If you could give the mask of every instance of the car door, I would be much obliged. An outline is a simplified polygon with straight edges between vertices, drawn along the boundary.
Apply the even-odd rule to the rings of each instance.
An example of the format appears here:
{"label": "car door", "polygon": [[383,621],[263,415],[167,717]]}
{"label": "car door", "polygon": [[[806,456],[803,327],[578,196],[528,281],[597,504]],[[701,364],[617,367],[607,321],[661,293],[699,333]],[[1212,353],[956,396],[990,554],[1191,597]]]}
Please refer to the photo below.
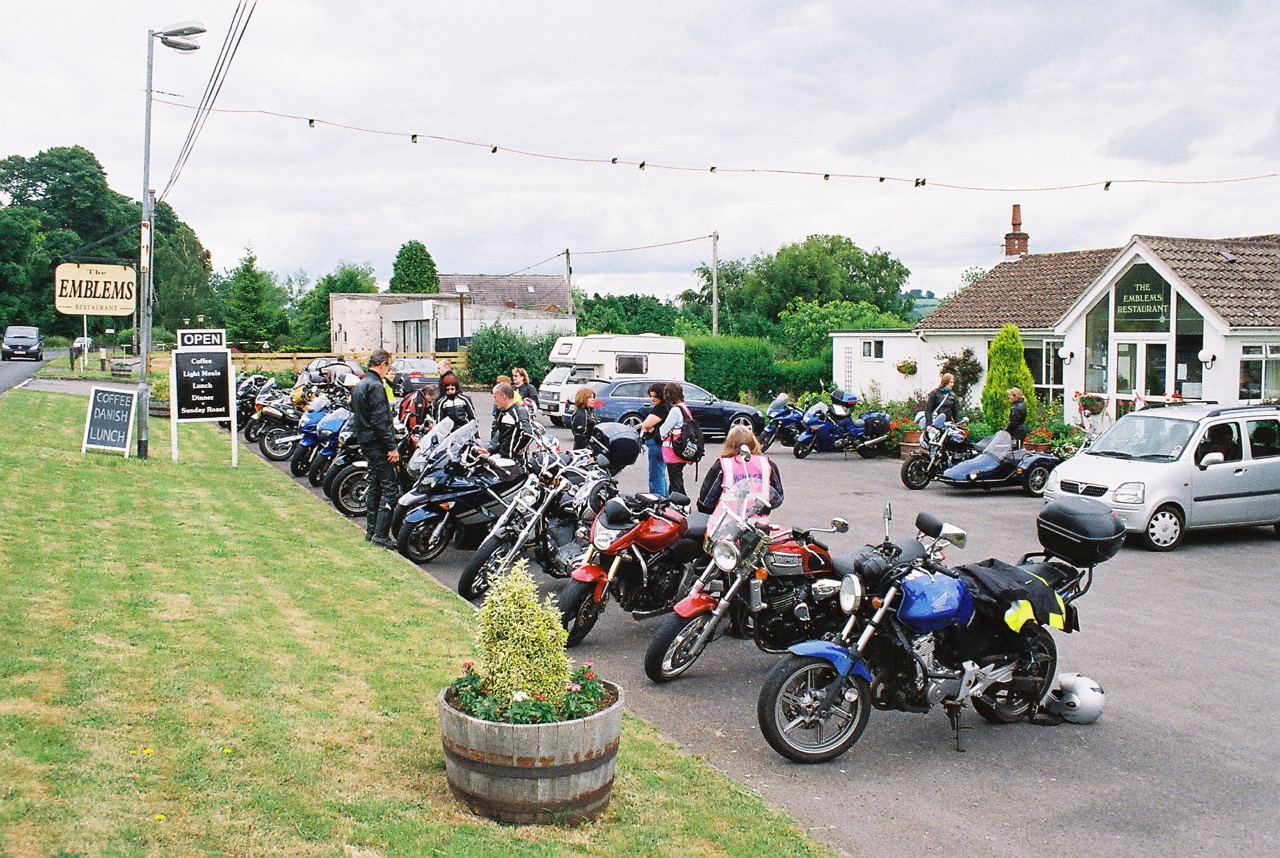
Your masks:
{"label": "car door", "polygon": [[[1235,420],[1216,420],[1205,425],[1197,442],[1191,476],[1192,502],[1188,524],[1195,527],[1241,523],[1251,520],[1247,509],[1250,503],[1249,474],[1251,462],[1245,461],[1240,424]],[[1214,464],[1201,465],[1203,458],[1210,452],[1220,452],[1226,461]]]}
{"label": "car door", "polygon": [[1250,495],[1247,506],[1250,522],[1264,524],[1280,523],[1280,418],[1261,418],[1245,422],[1248,471],[1244,476],[1246,488]]}
{"label": "car door", "polygon": [[616,421],[626,414],[638,413],[642,419],[652,411],[652,404],[647,394],[648,383],[643,381],[619,382],[608,397],[606,406],[603,410],[602,418],[609,421]]}
{"label": "car door", "polygon": [[728,420],[728,415],[722,412],[717,398],[705,390],[687,382],[683,384],[686,405],[703,431],[704,435],[708,433],[722,435],[727,432]]}

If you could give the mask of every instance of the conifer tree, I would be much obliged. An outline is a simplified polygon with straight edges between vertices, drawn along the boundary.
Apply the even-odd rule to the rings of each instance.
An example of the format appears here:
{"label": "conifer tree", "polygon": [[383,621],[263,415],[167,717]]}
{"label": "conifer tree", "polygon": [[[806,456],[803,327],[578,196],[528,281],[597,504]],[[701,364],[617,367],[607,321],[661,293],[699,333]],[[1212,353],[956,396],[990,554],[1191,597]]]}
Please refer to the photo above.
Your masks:
{"label": "conifer tree", "polygon": [[1000,331],[989,349],[987,375],[982,394],[982,407],[985,421],[994,429],[1003,428],[1007,423],[1010,411],[1007,392],[1009,388],[1019,387],[1026,396],[1027,408],[1027,427],[1035,426],[1035,414],[1038,403],[1035,396],[1033,376],[1025,361],[1023,345],[1018,328],[1008,323]]}

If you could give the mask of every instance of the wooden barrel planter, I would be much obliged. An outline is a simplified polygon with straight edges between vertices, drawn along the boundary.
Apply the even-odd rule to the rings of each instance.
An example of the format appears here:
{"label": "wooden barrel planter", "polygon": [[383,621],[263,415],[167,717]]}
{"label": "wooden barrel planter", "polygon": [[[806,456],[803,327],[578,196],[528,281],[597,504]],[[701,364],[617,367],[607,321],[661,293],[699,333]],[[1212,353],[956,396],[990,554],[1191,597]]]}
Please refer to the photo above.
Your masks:
{"label": "wooden barrel planter", "polygon": [[516,724],[482,721],[457,710],[449,700],[452,688],[443,689],[438,698],[447,781],[451,792],[475,813],[503,822],[519,824],[580,824],[598,816],[608,805],[613,783],[623,710],[623,689],[605,681],[605,700],[616,697],[611,705],[586,718],[549,724]]}

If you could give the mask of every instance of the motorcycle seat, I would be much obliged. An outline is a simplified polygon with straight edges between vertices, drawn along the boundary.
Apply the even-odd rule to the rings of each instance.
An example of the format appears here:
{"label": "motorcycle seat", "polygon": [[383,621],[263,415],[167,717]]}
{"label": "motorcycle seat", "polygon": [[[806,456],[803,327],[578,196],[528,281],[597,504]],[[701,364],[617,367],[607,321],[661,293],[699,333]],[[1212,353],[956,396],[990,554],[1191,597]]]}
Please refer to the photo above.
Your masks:
{"label": "motorcycle seat", "polygon": [[854,554],[846,554],[844,555],[832,555],[832,561],[833,571],[842,579],[849,574],[853,574],[857,571]]}
{"label": "motorcycle seat", "polygon": [[1017,567],[1045,581],[1048,585],[1056,590],[1077,577],[1079,573],[1073,568],[1051,562],[1031,562],[1021,564]]}
{"label": "motorcycle seat", "polygon": [[852,421],[853,428],[860,429],[865,428],[865,421],[860,418]]}
{"label": "motorcycle seat", "polygon": [[700,542],[705,539],[709,518],[708,514],[697,512],[689,514],[686,518],[687,524],[686,538],[695,539]]}

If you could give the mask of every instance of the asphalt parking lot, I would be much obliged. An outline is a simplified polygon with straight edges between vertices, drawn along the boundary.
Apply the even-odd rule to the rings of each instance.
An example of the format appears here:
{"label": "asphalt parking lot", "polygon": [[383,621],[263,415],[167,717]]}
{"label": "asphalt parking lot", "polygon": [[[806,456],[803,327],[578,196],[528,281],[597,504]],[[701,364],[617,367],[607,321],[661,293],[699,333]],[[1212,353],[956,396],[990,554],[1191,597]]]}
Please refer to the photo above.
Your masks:
{"label": "asphalt parking lot", "polygon": [[[1276,810],[1280,793],[1280,719],[1273,701],[1280,679],[1280,640],[1272,631],[1280,606],[1280,542],[1270,527],[1192,534],[1174,554],[1155,554],[1130,543],[1099,569],[1093,589],[1078,602],[1082,632],[1056,634],[1062,671],[1081,671],[1101,683],[1109,697],[1105,716],[1093,726],[990,725],[967,709],[966,753],[956,752],[942,711],[921,715],[875,711],[860,744],[832,764],[800,766],[777,756],[760,737],[753,711],[761,682],[776,657],[759,652],[749,641],[722,638],[678,681],[655,687],[642,673],[643,652],[659,620],[634,621],[613,604],[573,657],[596,662],[601,674],[626,686],[629,710],[656,723],[667,736],[791,814],[818,839],[846,855],[912,855],[931,852],[989,856],[1060,849],[1089,855],[1276,854],[1280,849]],[[1012,491],[964,492],[935,485],[916,493],[900,485],[897,460],[817,455],[801,462],[777,447],[772,458],[782,470],[787,496],[774,521],[815,527],[838,515],[850,520],[851,532],[826,540],[837,551],[880,540],[885,501],[892,503],[894,535],[910,536],[915,513],[925,509],[968,530],[968,548],[949,552],[950,562],[972,562],[991,556],[1013,561],[1038,548],[1034,521],[1041,502]],[[468,555],[451,549],[424,570],[453,589]],[[644,491],[646,472],[642,459],[620,476],[623,491]],[[478,396],[475,403],[487,429],[488,399]],[[547,579],[543,589],[556,593],[564,583]]]}

